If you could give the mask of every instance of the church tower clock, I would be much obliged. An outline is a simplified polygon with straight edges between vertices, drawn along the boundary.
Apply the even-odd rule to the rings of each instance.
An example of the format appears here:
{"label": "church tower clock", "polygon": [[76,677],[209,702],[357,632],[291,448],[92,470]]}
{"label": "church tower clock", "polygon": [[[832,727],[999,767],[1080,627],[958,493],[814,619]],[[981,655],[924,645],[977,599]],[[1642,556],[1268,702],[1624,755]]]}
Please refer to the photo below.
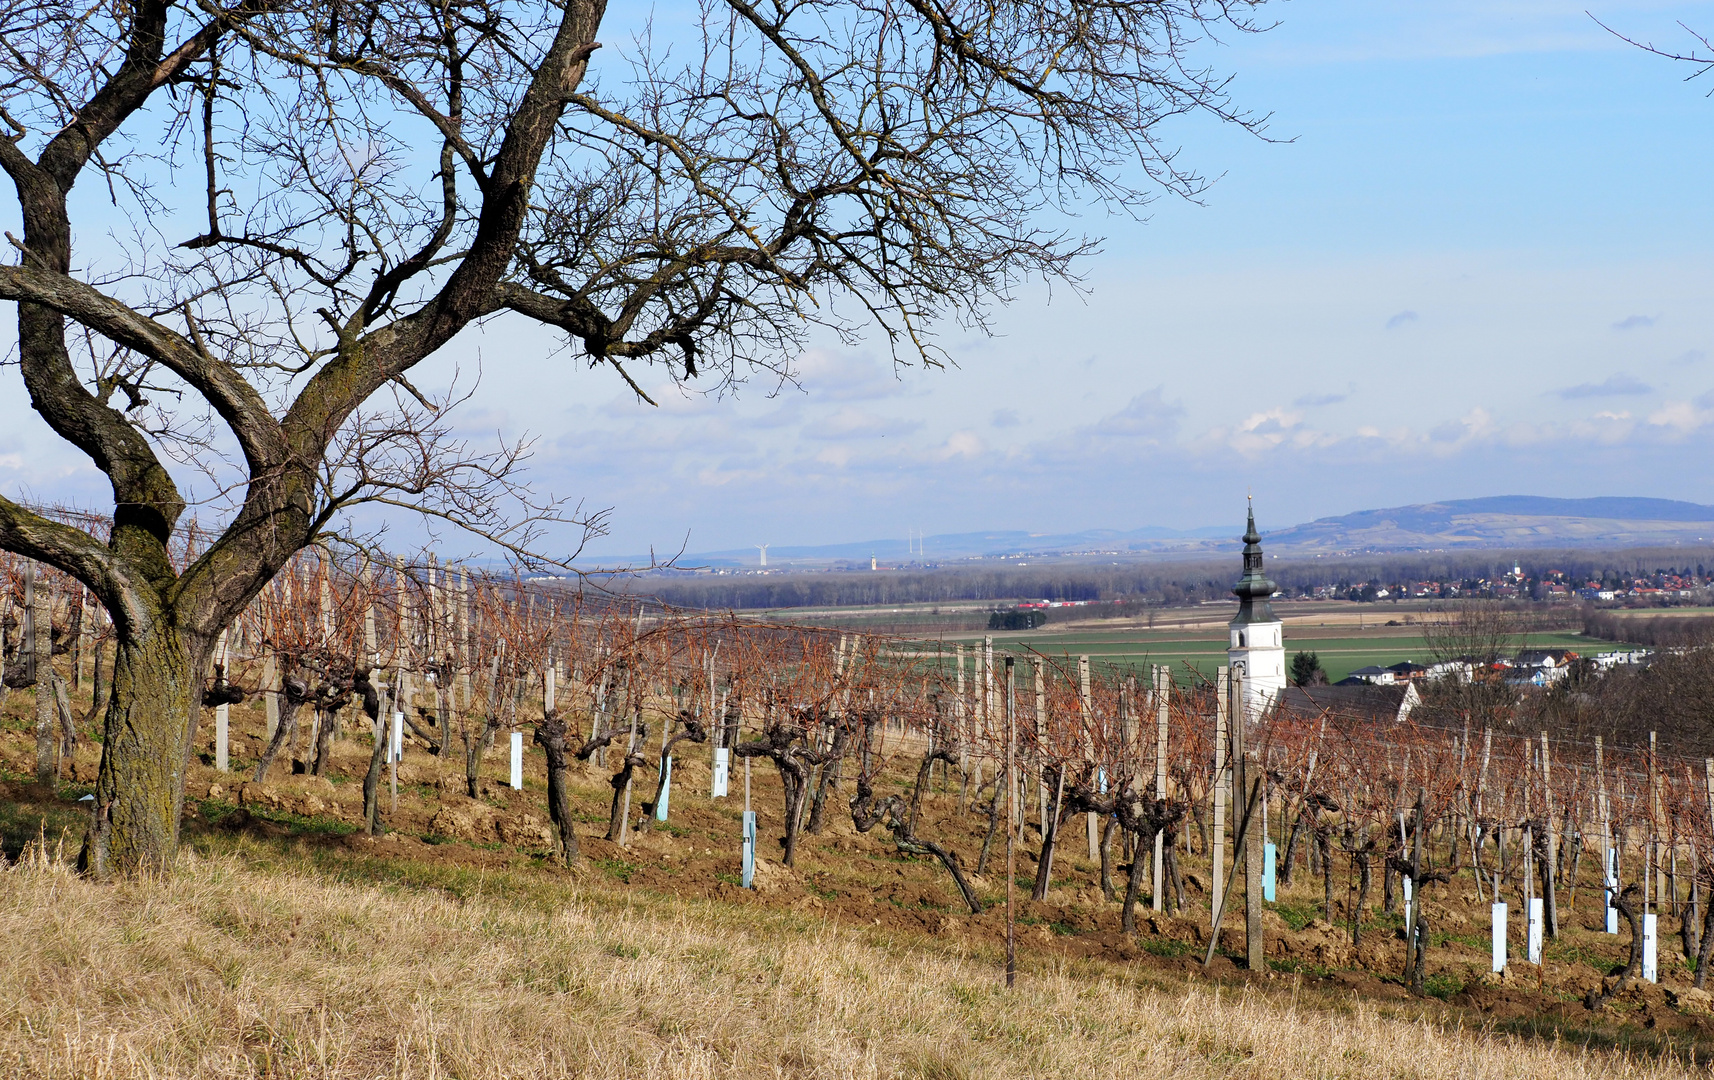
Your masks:
{"label": "church tower clock", "polygon": [[1249,511],[1243,551],[1244,573],[1232,590],[1240,601],[1239,612],[1229,625],[1228,663],[1234,670],[1242,672],[1246,715],[1252,720],[1259,719],[1287,686],[1282,624],[1272,610],[1269,599],[1277,590],[1277,585],[1265,575],[1259,534],[1256,528],[1252,504]]}

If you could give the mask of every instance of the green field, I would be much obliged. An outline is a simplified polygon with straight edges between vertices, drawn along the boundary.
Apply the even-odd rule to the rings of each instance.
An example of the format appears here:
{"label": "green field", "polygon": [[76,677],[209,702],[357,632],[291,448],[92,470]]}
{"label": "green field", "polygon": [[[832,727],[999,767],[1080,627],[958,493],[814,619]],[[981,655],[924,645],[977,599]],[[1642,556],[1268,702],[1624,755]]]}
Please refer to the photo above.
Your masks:
{"label": "green field", "polygon": [[[995,648],[1010,651],[1033,650],[1051,656],[1088,654],[1095,664],[1131,668],[1143,674],[1150,664],[1168,664],[1182,681],[1188,678],[1187,664],[1209,678],[1225,660],[1227,639],[1224,633],[1188,634],[1140,630],[1061,633],[1042,632],[993,634]],[[1348,627],[1323,632],[1324,637],[1311,631],[1295,632],[1288,624],[1284,642],[1288,658],[1297,651],[1315,651],[1330,681],[1342,680],[1354,670],[1371,665],[1389,666],[1407,660],[1425,664],[1432,662],[1432,654],[1420,633],[1400,632],[1398,628],[1377,628],[1376,633],[1353,633]],[[1630,647],[1568,631],[1519,635],[1515,647],[1565,648],[1589,655]]]}

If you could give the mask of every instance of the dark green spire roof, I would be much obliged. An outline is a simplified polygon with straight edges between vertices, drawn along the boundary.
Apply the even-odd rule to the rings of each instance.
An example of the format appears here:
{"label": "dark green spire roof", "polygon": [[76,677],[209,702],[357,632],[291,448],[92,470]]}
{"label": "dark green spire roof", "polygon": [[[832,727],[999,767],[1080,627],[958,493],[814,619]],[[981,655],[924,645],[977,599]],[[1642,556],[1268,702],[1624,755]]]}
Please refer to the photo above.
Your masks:
{"label": "dark green spire roof", "polygon": [[1276,584],[1266,576],[1263,566],[1264,556],[1260,545],[1261,537],[1254,522],[1253,503],[1249,508],[1247,528],[1243,541],[1244,574],[1233,587],[1233,593],[1240,599],[1241,607],[1232,624],[1277,621],[1268,600],[1277,590]]}

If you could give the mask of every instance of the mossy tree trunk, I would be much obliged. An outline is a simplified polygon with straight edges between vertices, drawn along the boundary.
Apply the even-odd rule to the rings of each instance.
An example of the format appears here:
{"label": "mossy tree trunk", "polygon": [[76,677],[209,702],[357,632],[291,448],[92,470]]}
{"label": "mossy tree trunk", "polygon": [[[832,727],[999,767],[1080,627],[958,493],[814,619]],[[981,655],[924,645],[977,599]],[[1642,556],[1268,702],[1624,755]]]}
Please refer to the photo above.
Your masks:
{"label": "mossy tree trunk", "polygon": [[177,853],[184,797],[185,774],[200,705],[201,671],[209,659],[210,641],[158,624],[142,635],[121,634],[117,645],[91,826],[79,861],[80,869],[102,878],[116,872],[163,871],[170,867]]}

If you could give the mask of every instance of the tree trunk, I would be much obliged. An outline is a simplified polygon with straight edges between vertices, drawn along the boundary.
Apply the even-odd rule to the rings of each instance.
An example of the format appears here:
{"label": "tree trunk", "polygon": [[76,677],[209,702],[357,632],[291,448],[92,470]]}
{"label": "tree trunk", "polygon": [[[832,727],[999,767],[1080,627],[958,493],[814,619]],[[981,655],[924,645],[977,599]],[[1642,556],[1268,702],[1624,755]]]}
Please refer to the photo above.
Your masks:
{"label": "tree trunk", "polygon": [[1429,939],[1429,924],[1426,914],[1422,911],[1420,901],[1412,904],[1415,909],[1414,925],[1414,934],[1407,932],[1407,954],[1410,964],[1409,987],[1412,994],[1418,997],[1424,996],[1424,982],[1426,975],[1426,957]]}
{"label": "tree trunk", "polygon": [[1184,912],[1187,908],[1182,870],[1178,860],[1176,848],[1176,833],[1169,830],[1163,845],[1165,869],[1165,879],[1172,885],[1168,892],[1166,908],[1168,913]]}
{"label": "tree trunk", "polygon": [[[1104,825],[1100,849],[1100,878],[1103,895],[1109,903],[1117,898],[1112,876],[1112,850],[1115,838],[1120,830],[1116,815],[1108,815]],[[1139,849],[1132,858],[1141,858],[1143,854]]]}
{"label": "tree trunk", "polygon": [[1287,888],[1291,887],[1296,858],[1298,842],[1303,829],[1303,819],[1300,814],[1292,825],[1283,857],[1283,863],[1280,869],[1280,886]]}
{"label": "tree trunk", "polygon": [[300,703],[282,691],[279,695],[278,722],[273,736],[266,747],[258,764],[254,777],[255,782],[266,782],[271,766],[280,750],[290,746],[295,735],[296,719]]}
{"label": "tree trunk", "polygon": [[485,751],[492,745],[493,736],[499,725],[498,715],[491,715],[485,722],[484,728],[473,738],[467,733],[465,737],[466,751],[466,785],[468,798],[478,799],[480,771]]}
{"label": "tree trunk", "polygon": [[567,785],[569,770],[569,762],[565,740],[566,728],[556,709],[536,727],[534,741],[543,747],[547,761],[547,793],[550,818],[558,831],[561,860],[567,865],[574,863],[580,856]]}
{"label": "tree trunk", "polygon": [[[806,831],[813,835],[820,835],[824,826],[824,809],[829,793],[837,795],[841,777],[841,767],[849,740],[849,730],[843,725],[835,729],[830,750],[831,760],[824,765],[810,812]],[[914,797],[911,815],[911,828],[915,829],[917,805],[920,800],[920,780],[919,793]]]}
{"label": "tree trunk", "polygon": [[380,836],[383,832],[380,815],[380,801],[381,777],[390,741],[390,726],[384,717],[377,719],[373,727],[375,737],[363,787],[366,829],[370,836]]}
{"label": "tree trunk", "polygon": [[1001,811],[1001,797],[1003,793],[1000,783],[996,782],[995,794],[989,805],[987,813],[989,821],[976,872],[979,876],[985,873],[988,859],[990,855]]}
{"label": "tree trunk", "polygon": [[628,806],[624,797],[629,791],[635,769],[640,765],[646,764],[638,753],[628,752],[623,760],[621,771],[613,775],[609,781],[613,791],[613,795],[610,810],[610,823],[606,838],[609,842],[619,843]]}
{"label": "tree trunk", "polygon": [[1359,851],[1353,854],[1358,861],[1359,877],[1358,894],[1351,915],[1351,936],[1353,948],[1361,947],[1361,927],[1372,882],[1372,871],[1368,852]]}
{"label": "tree trunk", "polygon": [[1066,815],[1066,810],[1062,803],[1064,781],[1063,767],[1056,783],[1056,790],[1051,809],[1046,816],[1048,831],[1042,842],[1036,877],[1032,892],[1032,900],[1038,902],[1045,901],[1051,882],[1052,866],[1058,837]]}
{"label": "tree trunk", "polygon": [[785,790],[786,804],[785,835],[783,839],[782,864],[788,867],[794,866],[796,844],[801,831],[800,825],[808,784],[807,769],[803,769],[803,775],[797,775],[783,766],[780,771]]}
{"label": "tree trunk", "polygon": [[1331,924],[1334,920],[1333,887],[1333,873],[1330,837],[1326,829],[1317,830],[1317,841],[1316,852],[1319,860],[1324,889],[1324,905],[1326,921]]}
{"label": "tree trunk", "polygon": [[[331,762],[332,746],[338,725],[338,715],[336,710],[326,709],[318,709],[317,740],[313,752],[310,773],[315,776],[324,776]],[[383,725],[384,732],[387,725]]]}
{"label": "tree trunk", "polygon": [[1539,844],[1537,862],[1544,906],[1544,916],[1546,935],[1550,940],[1558,940],[1558,920],[1556,886],[1553,857],[1556,853],[1547,839],[1544,829]]}
{"label": "tree trunk", "polygon": [[1152,849],[1153,839],[1152,833],[1146,837],[1139,831],[1136,835],[1135,854],[1130,865],[1125,893],[1122,904],[1122,932],[1129,934],[1136,933],[1135,908],[1141,889],[1144,862],[1144,851]]}
{"label": "tree trunk", "polygon": [[1696,957],[1695,979],[1694,984],[1698,989],[1705,989],[1707,970],[1714,948],[1714,895],[1711,895],[1703,913],[1703,921],[1700,944]]}
{"label": "tree trunk", "polygon": [[128,626],[118,636],[92,819],[79,860],[79,869],[98,878],[141,872],[166,872],[176,857],[193,718],[200,705],[200,671],[207,661],[211,643],[177,632],[159,621],[138,631]]}

